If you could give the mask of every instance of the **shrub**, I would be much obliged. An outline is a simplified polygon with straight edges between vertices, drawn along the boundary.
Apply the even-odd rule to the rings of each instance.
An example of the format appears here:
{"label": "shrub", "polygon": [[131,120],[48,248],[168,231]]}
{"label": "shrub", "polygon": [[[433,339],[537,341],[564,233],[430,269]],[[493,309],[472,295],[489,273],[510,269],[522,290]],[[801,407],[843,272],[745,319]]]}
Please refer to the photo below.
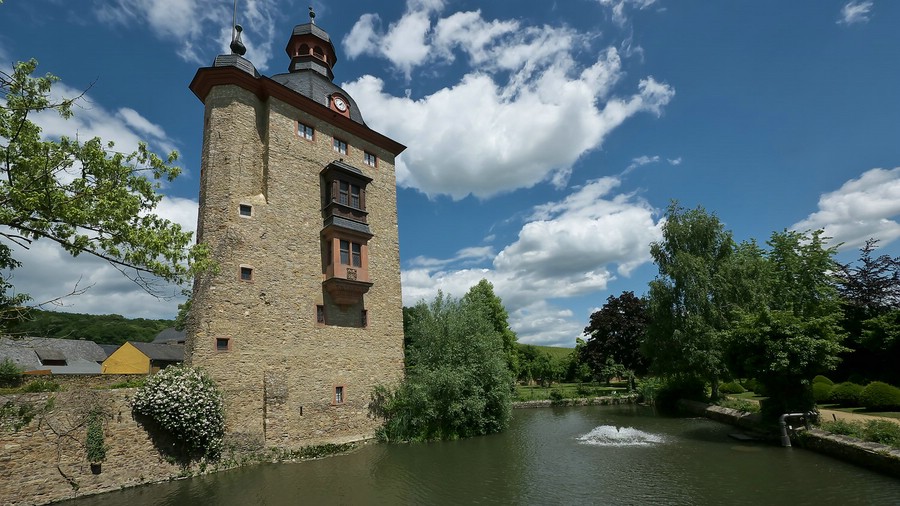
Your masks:
{"label": "shrub", "polygon": [[561,401],[564,397],[563,393],[561,390],[554,388],[549,393],[549,397],[551,401]]}
{"label": "shrub", "polygon": [[812,379],[813,384],[819,383],[823,383],[828,385],[830,386],[835,385],[833,381],[827,377],[823,375],[817,375]]}
{"label": "shrub", "polygon": [[900,388],[895,387],[886,383],[876,381],[871,383],[864,388],[860,394],[859,399],[859,404],[870,410],[885,410],[894,409],[900,407]]}
{"label": "shrub", "polygon": [[736,382],[729,382],[719,385],[719,392],[725,394],[738,394],[743,393],[747,390]]}
{"label": "shrub", "polygon": [[834,434],[843,435],[863,439],[863,427],[861,423],[842,420],[837,420],[833,421],[829,421],[822,423],[821,428],[826,431],[830,432]]}
{"label": "shrub", "polygon": [[224,412],[222,395],[212,379],[200,370],[185,366],[170,366],[151,376],[137,392],[132,400],[132,408],[136,414],[148,417],[155,425],[173,438],[179,445],[180,456],[189,459],[199,457],[218,458],[224,433]]}
{"label": "shrub", "polygon": [[102,463],[106,458],[106,453],[107,449],[105,445],[102,421],[102,412],[97,409],[92,409],[88,416],[86,440],[87,457],[89,462],[94,463]]}
{"label": "shrub", "polygon": [[132,378],[119,382],[115,383],[109,386],[109,389],[134,388],[142,387],[146,384],[147,376],[142,376],[144,377]]}
{"label": "shrub", "polygon": [[855,406],[859,405],[859,397],[863,389],[863,386],[850,382],[845,382],[834,385],[829,397],[830,401],[840,404],[842,406]]}
{"label": "shrub", "polygon": [[60,390],[60,385],[51,379],[39,378],[26,384],[21,390],[28,393],[45,392],[54,392]]}
{"label": "shrub", "polygon": [[760,407],[758,403],[743,399],[723,399],[716,404],[725,408],[734,409],[742,412],[751,413],[756,413],[760,411]]}
{"label": "shrub", "polygon": [[816,403],[822,403],[826,402],[830,400],[830,396],[833,388],[832,384],[827,383],[823,382],[818,382],[814,381],[812,385],[812,390],[814,399]]}
{"label": "shrub", "polygon": [[742,386],[747,390],[753,392],[759,396],[766,396],[767,394],[765,387],[762,383],[755,379],[749,379],[744,381]]}
{"label": "shrub", "polygon": [[707,401],[706,388],[705,383],[701,380],[694,378],[671,378],[664,381],[662,386],[658,389],[654,404],[662,411],[674,412],[677,411],[677,404],[679,399],[703,401]]}
{"label": "shrub", "polygon": [[886,420],[872,420],[867,422],[863,430],[863,439],[874,442],[891,446],[900,447],[900,425],[894,422]]}
{"label": "shrub", "polygon": [[22,383],[22,375],[23,369],[16,365],[11,359],[7,357],[0,364],[0,387],[4,387],[8,388],[17,387]]}
{"label": "shrub", "polygon": [[649,377],[638,380],[636,389],[638,394],[638,401],[650,404],[654,403],[658,392],[663,384],[663,380],[657,377]]}

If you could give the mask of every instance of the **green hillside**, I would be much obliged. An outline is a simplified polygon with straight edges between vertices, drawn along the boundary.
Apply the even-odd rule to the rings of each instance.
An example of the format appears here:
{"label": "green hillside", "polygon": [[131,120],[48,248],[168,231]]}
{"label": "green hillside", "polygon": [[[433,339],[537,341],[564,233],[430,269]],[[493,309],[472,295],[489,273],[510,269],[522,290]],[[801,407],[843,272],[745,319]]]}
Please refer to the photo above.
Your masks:
{"label": "green hillside", "polygon": [[42,337],[91,340],[100,344],[121,344],[127,341],[138,341],[149,342],[162,330],[174,325],[174,320],[152,319],[129,319],[119,315],[96,315],[35,310],[31,310],[25,320],[11,324],[6,329],[5,334],[16,336]]}

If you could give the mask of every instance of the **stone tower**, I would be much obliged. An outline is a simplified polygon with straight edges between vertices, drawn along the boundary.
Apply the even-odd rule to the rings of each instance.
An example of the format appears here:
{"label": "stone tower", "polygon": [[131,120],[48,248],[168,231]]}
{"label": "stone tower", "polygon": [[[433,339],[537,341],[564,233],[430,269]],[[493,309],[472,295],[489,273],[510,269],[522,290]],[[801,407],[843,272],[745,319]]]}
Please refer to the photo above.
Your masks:
{"label": "stone tower", "polygon": [[244,54],[238,25],[230,54],[217,56],[213,66],[199,69],[189,87],[205,105],[197,240],[207,244],[219,270],[196,279],[188,327],[187,356],[190,363],[209,372],[225,394],[227,440],[243,448],[279,447],[294,448],[313,444],[336,443],[371,437],[379,422],[367,416],[370,394],[375,384],[395,385],[403,375],[403,336],[394,160],[406,147],[367,127],[354,98],[332,82],[336,53],[327,33],[314,24],[312,12],[308,23],[295,26],[285,49],[290,59],[289,72],[268,77],[259,74]]}

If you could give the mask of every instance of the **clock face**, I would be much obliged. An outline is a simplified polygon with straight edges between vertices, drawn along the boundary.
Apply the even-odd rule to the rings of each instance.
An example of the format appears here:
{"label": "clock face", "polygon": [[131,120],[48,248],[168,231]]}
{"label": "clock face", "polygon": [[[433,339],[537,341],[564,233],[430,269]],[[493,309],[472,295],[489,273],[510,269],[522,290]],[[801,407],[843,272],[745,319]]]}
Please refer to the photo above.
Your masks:
{"label": "clock face", "polygon": [[346,101],[342,98],[338,97],[334,97],[333,102],[335,106],[339,111],[344,112],[347,110],[347,105]]}

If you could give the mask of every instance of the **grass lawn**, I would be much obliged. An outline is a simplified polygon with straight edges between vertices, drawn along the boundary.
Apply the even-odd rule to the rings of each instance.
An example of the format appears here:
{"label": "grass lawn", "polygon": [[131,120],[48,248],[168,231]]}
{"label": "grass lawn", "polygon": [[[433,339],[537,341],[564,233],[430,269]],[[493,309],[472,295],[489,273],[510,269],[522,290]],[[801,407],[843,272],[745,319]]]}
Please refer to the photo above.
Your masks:
{"label": "grass lawn", "polygon": [[827,409],[837,411],[873,416],[879,416],[891,418],[900,419],[900,412],[896,411],[887,412],[877,411],[869,411],[865,408],[861,407],[842,407],[836,404],[818,404],[819,408]]}

